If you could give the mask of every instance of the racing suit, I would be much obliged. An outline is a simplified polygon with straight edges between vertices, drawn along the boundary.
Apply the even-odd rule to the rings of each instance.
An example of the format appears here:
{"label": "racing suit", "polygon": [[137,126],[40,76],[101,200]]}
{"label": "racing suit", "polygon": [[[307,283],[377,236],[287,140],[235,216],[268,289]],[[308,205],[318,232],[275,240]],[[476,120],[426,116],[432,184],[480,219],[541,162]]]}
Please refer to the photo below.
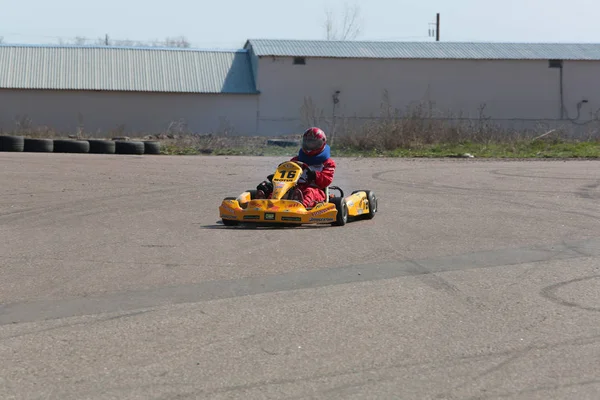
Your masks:
{"label": "racing suit", "polygon": [[[322,163],[310,165],[307,168],[314,172],[313,179],[310,179],[309,174],[305,169],[298,182],[298,187],[302,193],[303,197],[303,205],[307,208],[314,207],[317,203],[326,201],[324,189],[332,183],[336,167],[336,163],[331,157]],[[298,161],[298,155],[290,160],[291,161]]]}

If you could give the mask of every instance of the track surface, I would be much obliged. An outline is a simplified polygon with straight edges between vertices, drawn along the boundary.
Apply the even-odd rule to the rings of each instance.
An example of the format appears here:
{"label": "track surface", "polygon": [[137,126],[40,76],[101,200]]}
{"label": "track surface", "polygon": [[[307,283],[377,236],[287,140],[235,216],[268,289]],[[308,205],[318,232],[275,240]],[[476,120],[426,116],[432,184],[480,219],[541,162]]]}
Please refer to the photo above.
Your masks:
{"label": "track surface", "polygon": [[507,162],[463,160],[340,159],[335,183],[348,191],[373,188],[379,197],[379,212],[373,221],[353,222],[345,226],[289,229],[226,229],[217,222],[220,199],[256,186],[281,158],[129,156],[0,153],[0,399],[51,399],[322,398],[483,399],[599,399],[600,393],[600,162]]}

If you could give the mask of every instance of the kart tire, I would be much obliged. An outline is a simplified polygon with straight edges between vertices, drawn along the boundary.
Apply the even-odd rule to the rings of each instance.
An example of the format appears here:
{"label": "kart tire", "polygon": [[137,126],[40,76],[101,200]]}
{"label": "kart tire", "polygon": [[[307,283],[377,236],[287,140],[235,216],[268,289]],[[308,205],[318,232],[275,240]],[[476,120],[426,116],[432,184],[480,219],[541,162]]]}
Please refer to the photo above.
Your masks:
{"label": "kart tire", "polygon": [[338,212],[337,211],[336,221],[331,224],[334,226],[343,226],[347,224],[348,218],[348,209],[347,204],[345,198],[341,197],[334,197],[331,201],[335,206]]}
{"label": "kart tire", "polygon": [[239,221],[236,220],[222,219],[223,224],[226,226],[235,226],[239,225]]}
{"label": "kart tire", "polygon": [[25,138],[24,145],[24,152],[43,152],[52,153],[54,150],[54,143],[52,139]]}
{"label": "kart tire", "polygon": [[23,136],[14,136],[0,135],[0,151],[5,152],[23,152],[24,148],[24,141],[25,141]]}
{"label": "kart tire", "polygon": [[373,191],[369,190],[364,190],[367,196],[367,199],[369,203],[369,211],[365,216],[366,219],[373,219],[378,208],[377,199]]}
{"label": "kart tire", "polygon": [[91,139],[87,141],[90,145],[89,153],[98,154],[115,154],[115,142],[111,140],[95,139]]}

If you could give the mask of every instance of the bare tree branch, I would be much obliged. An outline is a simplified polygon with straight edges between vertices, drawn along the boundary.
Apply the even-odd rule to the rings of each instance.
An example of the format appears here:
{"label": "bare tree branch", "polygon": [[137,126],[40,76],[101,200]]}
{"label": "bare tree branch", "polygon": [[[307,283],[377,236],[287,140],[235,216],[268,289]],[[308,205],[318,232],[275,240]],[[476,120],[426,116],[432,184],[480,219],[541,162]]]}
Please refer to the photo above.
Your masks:
{"label": "bare tree branch", "polygon": [[335,17],[331,10],[326,10],[325,13],[326,17],[324,23],[326,40],[354,40],[362,31],[362,23],[360,14],[361,12],[360,8],[357,4],[351,5],[346,3],[344,7],[343,16],[341,26],[337,26]]}
{"label": "bare tree branch", "polygon": [[335,26],[333,12],[332,10],[326,10],[325,12],[326,16],[325,23],[325,28],[326,40],[335,40],[334,38],[337,36],[335,30]]}
{"label": "bare tree branch", "polygon": [[344,21],[342,35],[342,40],[352,40],[356,38],[361,32],[360,12],[360,8],[358,5],[354,5],[351,7],[346,7],[344,11]]}
{"label": "bare tree branch", "polygon": [[70,41],[66,41],[59,37],[59,44],[63,45],[68,44],[84,45],[89,42],[98,45],[115,46],[130,47],[134,46],[139,47],[156,47],[179,48],[190,48],[191,44],[185,36],[172,37],[168,37],[163,41],[156,40],[143,42],[144,41],[138,41],[127,39],[109,39],[108,34],[104,38],[90,39],[79,36]]}

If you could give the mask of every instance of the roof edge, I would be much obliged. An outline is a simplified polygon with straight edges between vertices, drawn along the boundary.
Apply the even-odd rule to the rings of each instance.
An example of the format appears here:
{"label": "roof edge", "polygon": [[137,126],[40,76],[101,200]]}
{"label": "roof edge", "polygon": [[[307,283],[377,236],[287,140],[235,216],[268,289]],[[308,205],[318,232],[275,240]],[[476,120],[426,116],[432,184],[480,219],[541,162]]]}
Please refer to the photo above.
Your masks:
{"label": "roof edge", "polygon": [[238,95],[242,96],[251,95],[258,95],[262,93],[256,89],[235,91],[229,90],[216,91],[198,90],[166,90],[160,89],[156,90],[144,89],[116,89],[94,88],[87,87],[81,88],[43,87],[4,85],[0,85],[0,90],[27,91],[48,91],[71,92],[91,92],[114,93],[130,93],[173,94],[191,94],[214,95]]}
{"label": "roof edge", "polygon": [[89,45],[72,45],[50,44],[35,44],[1,43],[0,48],[42,48],[65,49],[96,49],[119,50],[126,50],[149,51],[198,52],[227,53],[248,53],[247,49],[206,48],[188,48],[166,47],[122,46]]}
{"label": "roof edge", "polygon": [[264,41],[285,43],[283,42],[308,43],[330,43],[339,44],[343,43],[364,44],[375,44],[384,43],[388,44],[392,43],[413,44],[426,44],[441,46],[445,44],[462,44],[466,45],[471,44],[509,45],[548,45],[552,46],[557,45],[589,45],[600,46],[600,42],[534,42],[526,41],[520,42],[516,41],[512,42],[498,41],[413,41],[391,40],[337,40],[315,39],[279,39],[256,38],[252,39],[248,39],[245,46],[254,42],[259,42]]}

